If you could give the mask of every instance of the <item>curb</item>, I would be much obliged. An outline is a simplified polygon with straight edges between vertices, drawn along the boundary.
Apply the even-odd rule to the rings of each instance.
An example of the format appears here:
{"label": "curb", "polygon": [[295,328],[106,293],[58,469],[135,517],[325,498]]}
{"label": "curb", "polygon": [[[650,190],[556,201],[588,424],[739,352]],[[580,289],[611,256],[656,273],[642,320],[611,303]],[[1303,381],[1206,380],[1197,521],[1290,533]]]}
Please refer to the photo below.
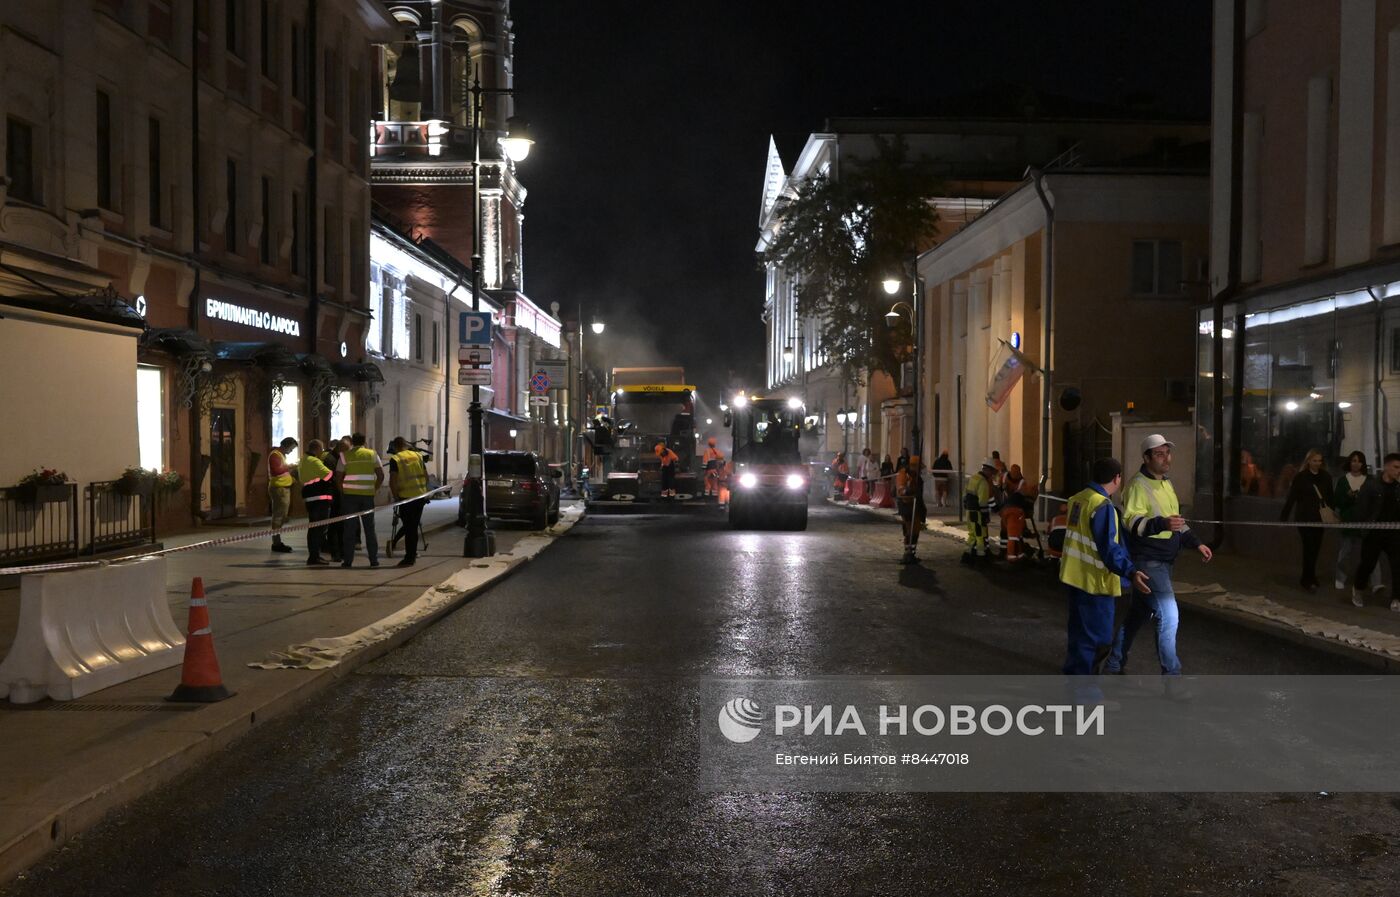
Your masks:
{"label": "curb", "polygon": [[[1400,672],[1400,660],[1387,654],[1312,635],[1282,623],[1230,609],[1217,607],[1178,593],[1178,604],[1189,612],[1218,621],[1234,625],[1328,654],[1368,665],[1382,672]],[[963,532],[943,523],[930,521],[925,530],[938,537],[965,544],[967,539]],[[861,512],[878,517],[888,516],[866,507],[851,505],[828,498],[827,502],[836,507]],[[898,524],[898,517],[889,517],[890,522]]]}
{"label": "curb", "polygon": [[[456,594],[452,601],[384,638],[346,656],[336,666],[319,670],[303,670],[301,680],[262,704],[216,722],[194,741],[169,752],[49,814],[0,846],[0,886],[6,885],[49,854],[123,806],[151,792],[233,744],[259,724],[282,717],[295,710],[360,667],[389,653],[512,575],[547,550],[587,516],[585,511],[565,532],[559,534],[533,555],[515,559],[490,580]],[[434,526],[433,533],[456,525],[453,521]]]}

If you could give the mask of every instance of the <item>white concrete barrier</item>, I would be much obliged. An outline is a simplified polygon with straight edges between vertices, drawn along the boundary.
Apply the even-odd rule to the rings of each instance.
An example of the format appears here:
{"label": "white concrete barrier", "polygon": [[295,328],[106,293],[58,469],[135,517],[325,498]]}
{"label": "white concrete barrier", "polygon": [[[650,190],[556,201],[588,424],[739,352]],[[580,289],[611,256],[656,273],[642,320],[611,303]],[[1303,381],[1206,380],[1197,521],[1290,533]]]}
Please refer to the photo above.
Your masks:
{"label": "white concrete barrier", "polygon": [[18,628],[12,645],[0,667],[0,698],[8,696],[11,703],[31,703],[47,698],[70,700],[183,662],[184,636],[171,617],[166,591],[166,559],[154,558],[129,563],[72,571],[22,576]]}

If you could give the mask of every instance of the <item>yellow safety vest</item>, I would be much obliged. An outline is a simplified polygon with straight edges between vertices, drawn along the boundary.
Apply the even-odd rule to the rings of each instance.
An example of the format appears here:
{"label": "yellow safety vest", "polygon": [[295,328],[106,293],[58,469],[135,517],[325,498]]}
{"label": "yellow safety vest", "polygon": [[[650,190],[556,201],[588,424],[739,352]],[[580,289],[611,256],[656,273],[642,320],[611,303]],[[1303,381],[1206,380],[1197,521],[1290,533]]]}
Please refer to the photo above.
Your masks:
{"label": "yellow safety vest", "polygon": [[983,511],[989,510],[991,501],[991,484],[983,474],[979,472],[969,479],[965,491],[965,495],[971,495],[975,496],[977,508]]}
{"label": "yellow safety vest", "polygon": [[[278,448],[271,451],[269,458],[269,485],[277,487],[292,487],[294,480],[286,461],[285,455]],[[287,469],[285,473],[275,475],[271,473],[271,462],[273,456],[280,458],[284,467]]]}
{"label": "yellow safety vest", "polygon": [[427,474],[422,456],[419,452],[410,449],[391,455],[397,465],[398,498],[405,499],[419,497],[427,492]]}
{"label": "yellow safety vest", "polygon": [[[1129,483],[1123,494],[1124,525],[1139,536],[1148,521],[1154,518],[1178,516],[1180,512],[1179,501],[1170,480],[1148,477],[1139,472]],[[1148,538],[1167,540],[1172,539],[1173,531],[1165,530]]]}
{"label": "yellow safety vest", "polygon": [[[1060,580],[1091,595],[1116,596],[1121,593],[1121,577],[1108,569],[1099,556],[1092,532],[1091,521],[1095,512],[1109,500],[1093,488],[1086,488],[1069,499],[1065,538],[1060,566]],[[1115,543],[1122,544],[1116,508],[1111,515],[1111,535]]]}
{"label": "yellow safety vest", "polygon": [[373,450],[365,446],[359,446],[351,449],[344,457],[345,466],[342,483],[342,490],[345,495],[374,496],[376,489],[376,471],[380,466],[380,459]]}

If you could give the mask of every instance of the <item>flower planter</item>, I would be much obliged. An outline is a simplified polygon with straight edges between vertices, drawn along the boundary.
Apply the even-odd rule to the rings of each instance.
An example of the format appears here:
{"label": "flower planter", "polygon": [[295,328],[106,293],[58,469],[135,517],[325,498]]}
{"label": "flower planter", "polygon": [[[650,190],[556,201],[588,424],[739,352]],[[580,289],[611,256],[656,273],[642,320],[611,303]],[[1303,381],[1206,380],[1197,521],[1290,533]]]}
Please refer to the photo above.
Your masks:
{"label": "flower planter", "polygon": [[66,484],[32,484],[18,487],[16,488],[16,496],[20,502],[30,505],[40,505],[66,502],[70,496],[70,487]]}
{"label": "flower planter", "polygon": [[117,481],[117,491],[124,496],[134,496],[151,497],[154,492],[154,480],[146,478],[129,478],[123,477]]}

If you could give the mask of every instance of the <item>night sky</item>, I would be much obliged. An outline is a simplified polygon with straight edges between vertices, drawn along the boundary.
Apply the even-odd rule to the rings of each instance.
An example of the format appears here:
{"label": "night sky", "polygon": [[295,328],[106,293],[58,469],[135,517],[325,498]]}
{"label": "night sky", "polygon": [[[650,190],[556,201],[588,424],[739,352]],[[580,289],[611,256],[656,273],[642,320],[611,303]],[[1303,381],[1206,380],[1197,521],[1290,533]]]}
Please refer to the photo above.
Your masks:
{"label": "night sky", "polygon": [[1210,0],[1120,0],[939,2],[935,0],[684,2],[660,0],[515,0],[517,113],[530,118],[538,145],[520,170],[526,187],[525,270],[527,293],[543,305],[559,301],[568,317],[579,302],[608,325],[599,342],[611,365],[669,361],[682,364],[709,395],[735,371],[740,383],[763,386],[763,276],[753,256],[767,143],[772,133],[788,168],[810,132],[822,130],[825,117],[889,110],[938,112],[940,103],[1003,83],[1079,99],[1117,104],[1151,98],[1164,113],[1207,118],[1209,105]]}

